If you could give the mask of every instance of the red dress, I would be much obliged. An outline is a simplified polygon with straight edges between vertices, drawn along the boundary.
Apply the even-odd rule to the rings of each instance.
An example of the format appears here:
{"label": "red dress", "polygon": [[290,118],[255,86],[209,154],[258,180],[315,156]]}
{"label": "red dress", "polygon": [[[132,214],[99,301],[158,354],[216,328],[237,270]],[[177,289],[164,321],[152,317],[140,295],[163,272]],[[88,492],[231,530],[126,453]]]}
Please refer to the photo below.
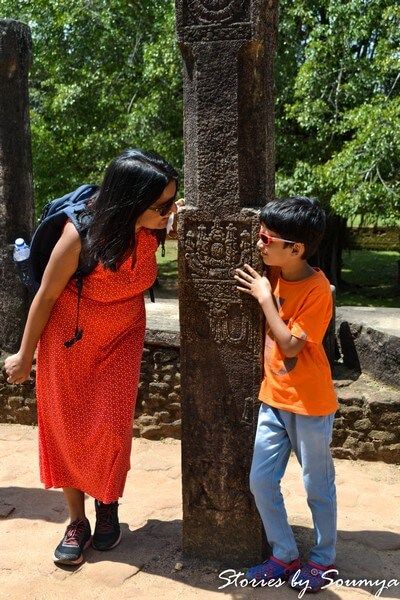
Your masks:
{"label": "red dress", "polygon": [[41,480],[47,488],[73,487],[108,504],[122,496],[130,461],[133,420],[145,331],[145,310],[143,292],[153,284],[157,273],[156,258],[157,240],[153,232],[144,228],[137,233],[136,261],[133,268],[129,258],[116,273],[99,266],[84,279],[78,328],[83,329],[83,338],[67,349],[63,343],[74,336],[77,311],[77,295],[75,282],[70,282],[57,300],[39,344],[37,362],[37,386],[40,468]]}

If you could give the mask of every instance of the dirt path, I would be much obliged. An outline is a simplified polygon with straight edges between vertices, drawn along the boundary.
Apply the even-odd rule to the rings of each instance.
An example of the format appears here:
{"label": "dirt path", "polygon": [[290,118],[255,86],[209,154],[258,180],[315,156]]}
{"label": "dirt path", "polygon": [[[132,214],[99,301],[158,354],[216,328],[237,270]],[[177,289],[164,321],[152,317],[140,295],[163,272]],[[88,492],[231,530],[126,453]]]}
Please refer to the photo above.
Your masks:
{"label": "dirt path", "polygon": [[[274,600],[294,600],[298,595],[286,585],[278,589],[249,589],[234,584],[217,590],[229,581],[220,577],[220,570],[210,565],[187,564],[181,557],[181,518],[180,442],[173,440],[159,442],[135,439],[133,443],[132,468],[120,509],[123,537],[121,544],[108,554],[89,549],[85,554],[85,562],[78,568],[57,568],[52,561],[52,553],[63,534],[67,520],[62,493],[56,490],[43,490],[39,482],[37,460],[37,428],[15,425],[0,425],[0,597],[15,600],[129,600],[133,599],[158,600],[199,600],[225,597],[240,600],[250,598]],[[352,462],[336,460],[339,513],[338,566],[341,579],[383,581],[393,586],[381,592],[381,598],[400,598],[400,467],[381,463]],[[283,489],[287,507],[303,557],[312,542],[311,521],[301,481],[300,470],[295,460],[291,460],[284,481]],[[320,596],[327,600],[339,599],[354,600],[371,597],[378,593],[381,586],[368,584],[364,589],[332,586]],[[93,524],[94,509],[92,500],[87,499],[88,515]],[[183,569],[176,569],[177,562],[183,564]]]}

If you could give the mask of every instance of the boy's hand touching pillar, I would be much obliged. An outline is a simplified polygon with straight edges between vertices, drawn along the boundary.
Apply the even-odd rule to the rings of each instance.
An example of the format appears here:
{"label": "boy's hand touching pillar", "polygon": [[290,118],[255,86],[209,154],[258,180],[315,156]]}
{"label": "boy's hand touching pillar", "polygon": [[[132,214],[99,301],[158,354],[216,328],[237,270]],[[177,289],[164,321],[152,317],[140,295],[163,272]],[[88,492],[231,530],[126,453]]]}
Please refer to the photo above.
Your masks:
{"label": "boy's hand touching pillar", "polygon": [[236,269],[235,279],[238,283],[237,289],[252,296],[258,301],[261,306],[270,328],[274,335],[275,340],[283,354],[289,358],[297,356],[300,351],[304,348],[306,341],[292,336],[291,332],[280,316],[273,297],[270,283],[267,277],[262,276],[258,273],[249,265],[245,264],[244,269]]}
{"label": "boy's hand touching pillar", "polygon": [[269,281],[266,276],[262,276],[249,265],[245,263],[244,267],[245,271],[242,269],[236,269],[234,278],[238,282],[237,289],[240,291],[251,295],[262,305],[265,300],[271,297],[271,286]]}

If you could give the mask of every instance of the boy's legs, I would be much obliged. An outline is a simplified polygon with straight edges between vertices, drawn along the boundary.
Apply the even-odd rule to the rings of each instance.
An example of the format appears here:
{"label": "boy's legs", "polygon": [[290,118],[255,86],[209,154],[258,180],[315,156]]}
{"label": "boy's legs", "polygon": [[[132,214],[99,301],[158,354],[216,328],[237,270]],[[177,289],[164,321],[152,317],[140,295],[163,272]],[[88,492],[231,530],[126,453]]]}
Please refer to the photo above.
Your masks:
{"label": "boy's legs", "polygon": [[307,501],[312,513],[315,533],[315,544],[310,553],[310,561],[325,566],[334,564],[336,555],[336,503],[335,474],[330,448],[334,418],[335,414],[319,417],[295,414],[280,410],[280,415],[285,424],[293,448],[302,467],[304,483],[307,494]]}
{"label": "boy's legs", "polygon": [[298,551],[292,530],[288,523],[287,516],[280,488],[280,483],[285,471],[292,447],[283,421],[278,411],[261,402],[250,477],[250,487],[264,526],[268,542],[271,547],[273,556],[283,562],[289,564],[298,557]]}

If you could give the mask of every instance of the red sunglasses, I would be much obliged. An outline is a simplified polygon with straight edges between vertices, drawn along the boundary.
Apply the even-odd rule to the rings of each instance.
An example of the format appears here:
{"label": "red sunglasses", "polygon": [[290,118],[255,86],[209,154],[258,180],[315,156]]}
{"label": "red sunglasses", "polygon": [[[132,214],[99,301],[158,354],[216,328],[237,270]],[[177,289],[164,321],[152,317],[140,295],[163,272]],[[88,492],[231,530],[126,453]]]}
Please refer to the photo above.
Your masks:
{"label": "red sunglasses", "polygon": [[273,237],[275,236],[270,236],[260,231],[258,235],[260,239],[265,246],[269,246],[272,240],[273,241],[277,241],[284,242],[292,244],[299,243],[294,241],[281,238]]}

